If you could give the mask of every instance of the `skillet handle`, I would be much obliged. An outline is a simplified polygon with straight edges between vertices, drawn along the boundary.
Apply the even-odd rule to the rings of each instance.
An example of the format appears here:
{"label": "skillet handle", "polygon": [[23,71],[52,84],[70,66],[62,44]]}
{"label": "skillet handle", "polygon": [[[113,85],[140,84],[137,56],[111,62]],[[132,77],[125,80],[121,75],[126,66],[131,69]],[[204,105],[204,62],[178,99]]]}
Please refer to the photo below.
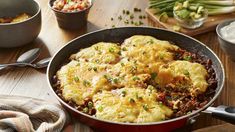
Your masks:
{"label": "skillet handle", "polygon": [[202,112],[205,113],[213,115],[211,116],[214,117],[221,120],[231,123],[231,124],[235,124],[235,107],[230,106],[226,106],[222,105],[221,106],[215,107],[209,107],[204,111]]}

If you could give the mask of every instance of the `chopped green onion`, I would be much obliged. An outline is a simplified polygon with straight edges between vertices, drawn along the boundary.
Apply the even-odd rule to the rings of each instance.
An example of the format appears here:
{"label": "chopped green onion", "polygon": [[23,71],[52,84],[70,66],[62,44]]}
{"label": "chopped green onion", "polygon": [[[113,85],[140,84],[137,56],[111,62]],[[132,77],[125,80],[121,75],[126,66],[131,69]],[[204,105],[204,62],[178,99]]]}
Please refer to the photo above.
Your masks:
{"label": "chopped green onion", "polygon": [[132,79],[135,81],[140,80],[140,79],[138,76],[134,76]]}
{"label": "chopped green onion", "polygon": [[129,20],[125,20],[124,23],[125,24],[129,24]]}
{"label": "chopped green onion", "polygon": [[183,59],[187,61],[191,61],[192,59],[192,57],[190,56],[184,56]]}
{"label": "chopped green onion", "polygon": [[114,51],[115,51],[113,47],[110,47],[109,50],[110,53],[114,53]]}
{"label": "chopped green onion", "polygon": [[189,76],[190,74],[188,70],[185,70],[184,73],[184,75]]}
{"label": "chopped green onion", "polygon": [[118,78],[114,78],[113,81],[115,84],[118,83],[119,79]]}
{"label": "chopped green onion", "polygon": [[82,109],[84,110],[83,111],[84,113],[88,113],[89,111],[90,110],[86,107]]}
{"label": "chopped green onion", "polygon": [[183,1],[183,6],[184,8],[188,8],[189,6],[189,1],[188,0],[184,2]]}
{"label": "chopped green onion", "polygon": [[85,80],[84,79],[83,84],[86,88],[87,87],[91,85],[91,83],[89,81]]}
{"label": "chopped green onion", "polygon": [[130,16],[130,19],[134,19],[134,15],[132,13]]}
{"label": "chopped green onion", "polygon": [[89,66],[88,71],[91,71],[93,69],[90,67]]}
{"label": "chopped green onion", "polygon": [[174,25],[173,28],[174,31],[180,31],[181,27],[178,25]]}
{"label": "chopped green onion", "polygon": [[103,111],[103,107],[100,105],[100,107],[99,105],[97,109],[99,112]]}
{"label": "chopped green onion", "polygon": [[93,70],[96,71],[97,71],[97,67],[93,67]]}
{"label": "chopped green onion", "polygon": [[124,15],[126,12],[125,10],[122,11]]}
{"label": "chopped green onion", "polygon": [[128,10],[126,10],[126,14],[129,15],[130,13],[130,11]]}
{"label": "chopped green onion", "polygon": [[121,61],[121,66],[125,66],[126,65],[122,62]]}
{"label": "chopped green onion", "polygon": [[122,16],[119,16],[118,19],[121,20],[122,20]]}
{"label": "chopped green onion", "polygon": [[90,108],[90,110],[93,106],[93,102],[89,101],[88,104],[88,108]]}
{"label": "chopped green onion", "polygon": [[75,76],[74,79],[75,82],[79,82],[79,77]]}
{"label": "chopped green onion", "polygon": [[123,90],[121,93],[122,97],[125,97],[127,93],[127,92]]}
{"label": "chopped green onion", "polygon": [[143,97],[138,95],[138,93],[134,94],[136,95],[136,99],[141,100],[143,100]]}
{"label": "chopped green onion", "polygon": [[144,110],[147,111],[148,111],[149,108],[147,104],[144,104],[143,107]]}
{"label": "chopped green onion", "polygon": [[159,19],[160,22],[167,22],[168,18],[169,18],[166,12],[164,12],[160,14]]}
{"label": "chopped green onion", "polygon": [[68,3],[72,2],[72,0],[66,0],[66,3]]}
{"label": "chopped green onion", "polygon": [[125,47],[122,48],[123,51],[127,51],[127,48]]}
{"label": "chopped green onion", "polygon": [[156,76],[157,78],[157,74],[158,73],[154,72],[152,73],[151,74],[151,79],[154,80],[155,80]]}
{"label": "chopped green onion", "polygon": [[130,98],[129,101],[131,103],[135,103],[135,100],[132,98]]}
{"label": "chopped green onion", "polygon": [[190,13],[187,9],[184,9],[176,11],[176,15],[183,19],[189,18]]}
{"label": "chopped green onion", "polygon": [[151,85],[148,85],[147,89],[149,89],[151,91],[155,89],[155,87]]}

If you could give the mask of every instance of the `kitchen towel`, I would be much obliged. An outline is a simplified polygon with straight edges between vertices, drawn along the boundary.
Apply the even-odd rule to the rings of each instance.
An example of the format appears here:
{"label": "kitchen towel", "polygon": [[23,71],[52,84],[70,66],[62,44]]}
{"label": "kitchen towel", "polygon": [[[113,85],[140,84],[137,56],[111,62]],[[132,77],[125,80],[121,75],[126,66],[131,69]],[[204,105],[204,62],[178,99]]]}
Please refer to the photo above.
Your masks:
{"label": "kitchen towel", "polygon": [[16,131],[21,132],[60,132],[63,128],[69,121],[69,116],[67,113],[60,105],[47,102],[43,100],[26,97],[18,96],[0,95],[0,132],[4,131],[5,132],[12,132]]}

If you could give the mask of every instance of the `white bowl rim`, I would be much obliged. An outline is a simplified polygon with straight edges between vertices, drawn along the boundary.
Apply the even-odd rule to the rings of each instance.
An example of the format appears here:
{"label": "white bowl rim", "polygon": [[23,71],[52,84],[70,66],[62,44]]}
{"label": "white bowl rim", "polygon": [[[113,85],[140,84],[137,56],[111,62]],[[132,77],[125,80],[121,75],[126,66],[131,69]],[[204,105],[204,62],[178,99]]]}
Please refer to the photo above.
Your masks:
{"label": "white bowl rim", "polygon": [[[221,32],[220,32],[223,27],[228,26],[231,22],[235,22],[235,21],[234,17],[233,19],[226,20],[217,25],[216,30],[216,32],[219,38],[227,43],[232,44],[234,44],[235,46],[235,43],[233,43],[227,40],[222,36]],[[224,24],[227,23],[229,24]]]}

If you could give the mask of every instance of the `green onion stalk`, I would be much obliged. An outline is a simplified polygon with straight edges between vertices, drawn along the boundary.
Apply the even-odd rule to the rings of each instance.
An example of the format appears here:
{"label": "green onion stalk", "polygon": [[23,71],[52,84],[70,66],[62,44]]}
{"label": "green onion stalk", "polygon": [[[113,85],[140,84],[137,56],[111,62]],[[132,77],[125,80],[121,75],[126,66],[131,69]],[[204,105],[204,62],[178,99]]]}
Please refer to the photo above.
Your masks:
{"label": "green onion stalk", "polygon": [[170,16],[172,16],[173,9],[175,5],[175,3],[179,2],[182,3],[186,1],[189,1],[190,5],[190,8],[196,8],[200,6],[201,6],[205,7],[208,11],[208,15],[218,15],[222,14],[231,13],[235,12],[235,0],[149,0],[149,8],[154,9],[156,10],[156,14],[160,14],[164,12],[165,12]]}

